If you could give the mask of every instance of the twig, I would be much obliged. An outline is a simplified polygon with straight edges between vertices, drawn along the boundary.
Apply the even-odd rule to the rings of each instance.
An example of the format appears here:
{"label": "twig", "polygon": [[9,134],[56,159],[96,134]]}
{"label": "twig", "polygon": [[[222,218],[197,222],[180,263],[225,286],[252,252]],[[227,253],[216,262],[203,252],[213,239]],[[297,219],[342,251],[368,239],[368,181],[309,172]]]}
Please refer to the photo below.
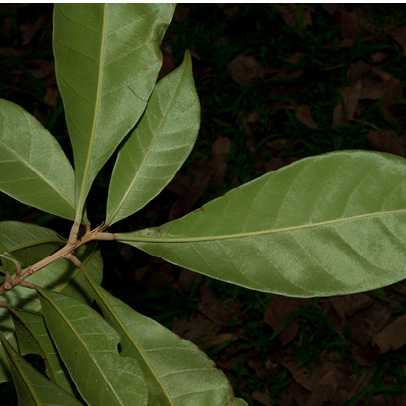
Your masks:
{"label": "twig", "polygon": [[[63,258],[69,259],[71,261],[80,268],[82,265],[79,259],[73,255],[74,250],[83,245],[91,241],[101,240],[105,241],[110,240],[115,240],[115,235],[101,230],[103,229],[104,223],[92,230],[90,229],[90,225],[86,227],[86,232],[79,241],[78,237],[79,225],[80,224],[74,223],[70,232],[69,238],[65,246],[51,255],[26,268],[21,271],[21,265],[15,260],[5,254],[0,255],[1,256],[14,262],[16,266],[16,275],[12,278],[8,273],[6,276],[6,280],[0,287],[0,297],[2,295],[16,286],[22,286],[35,289],[35,285],[29,282],[24,282],[25,279],[46,266]],[[4,302],[0,302],[0,307],[7,307]]]}
{"label": "twig", "polygon": [[3,253],[5,254],[1,254],[0,257],[2,257],[11,261],[15,264],[16,268],[16,275],[20,275],[21,273],[21,266],[19,262],[15,259],[11,257],[8,253]]}

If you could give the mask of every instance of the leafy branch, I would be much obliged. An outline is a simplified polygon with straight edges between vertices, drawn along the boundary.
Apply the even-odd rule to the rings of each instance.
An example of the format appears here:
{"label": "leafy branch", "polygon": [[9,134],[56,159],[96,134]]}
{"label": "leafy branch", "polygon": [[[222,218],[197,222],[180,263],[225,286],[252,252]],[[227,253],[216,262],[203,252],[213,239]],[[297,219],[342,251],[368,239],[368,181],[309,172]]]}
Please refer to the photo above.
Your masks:
{"label": "leafy branch", "polygon": [[[90,226],[86,226],[86,231],[84,235],[79,238],[79,228],[77,223],[74,223],[71,230],[69,238],[65,246],[49,256],[40,260],[36,263],[29,266],[22,270],[19,262],[5,253],[0,256],[12,261],[16,267],[16,271],[13,277],[8,273],[6,275],[5,281],[0,287],[0,297],[12,289],[16,286],[27,287],[27,288],[36,289],[35,285],[25,281],[25,279],[52,263],[64,258],[68,259],[77,266],[81,262],[72,254],[76,249],[85,244],[92,241],[100,241],[115,240],[114,234],[103,231],[101,233],[102,225],[92,230],[91,231]],[[5,302],[0,301],[0,307],[8,307]]]}
{"label": "leafy branch", "polygon": [[[172,4],[81,4],[55,4],[54,19],[54,46],[56,75],[63,102],[74,158],[74,171],[57,141],[37,120],[15,104],[0,99],[0,190],[20,201],[74,222],[67,241],[48,228],[16,222],[0,222],[0,249],[5,278],[0,288],[0,342],[0,381],[6,381],[12,373],[21,402],[96,405],[182,406],[195,405],[246,406],[246,402],[235,398],[229,380],[200,349],[114,297],[101,287],[103,264],[99,249],[88,242],[117,240],[181,266],[223,281],[261,291],[299,297],[325,296],[350,293],[377,288],[404,279],[406,258],[406,159],[387,154],[358,151],[343,151],[307,158],[238,187],[181,218],[156,227],[124,233],[109,233],[108,227],[140,210],[168,184],[190,154],[199,131],[200,105],[194,84],[190,52],[186,51],[182,65],[156,83],[162,56],[159,45],[175,11]],[[91,230],[85,203],[96,174],[119,147],[108,191],[105,223]],[[33,353],[43,355],[48,378],[38,373],[22,356]],[[10,275],[7,260],[15,264],[15,275]],[[96,312],[90,305],[95,300],[102,313]]]}

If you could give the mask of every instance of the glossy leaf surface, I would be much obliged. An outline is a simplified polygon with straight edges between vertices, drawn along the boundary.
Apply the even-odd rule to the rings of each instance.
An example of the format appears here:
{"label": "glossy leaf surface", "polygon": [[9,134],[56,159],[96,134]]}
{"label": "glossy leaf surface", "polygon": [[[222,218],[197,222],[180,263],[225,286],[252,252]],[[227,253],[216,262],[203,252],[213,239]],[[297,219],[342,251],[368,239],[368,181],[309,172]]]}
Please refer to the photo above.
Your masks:
{"label": "glossy leaf surface", "polygon": [[138,125],[120,150],[113,172],[108,195],[106,224],[110,225],[134,213],[140,209],[160,192],[170,181],[191,152],[200,127],[200,106],[198,97],[195,89],[190,55],[188,51],[181,66],[161,80],[154,89],[144,114]]}
{"label": "glossy leaf surface", "polygon": [[145,108],[156,81],[163,57],[159,47],[165,31],[171,20],[174,8],[173,4],[120,4],[72,3],[70,4],[56,4],[54,11],[54,30],[53,43],[57,81],[64,104],[69,133],[73,147],[77,188],[76,193],[77,209],[80,215],[91,184],[98,172],[130,129],[135,125]]}
{"label": "glossy leaf surface", "polygon": [[230,192],[188,215],[159,227],[125,234],[117,234],[117,239],[174,263],[221,280],[257,290],[302,297],[337,295],[369,290],[396,282],[406,277],[406,159],[394,155],[361,151],[341,151],[304,159],[274,172],[269,173]]}
{"label": "glossy leaf surface", "polygon": [[0,190],[21,202],[67,219],[73,220],[75,215],[75,195],[74,172],[63,150],[53,136],[31,115],[19,106],[6,100],[0,99]]}
{"label": "glossy leaf surface", "polygon": [[140,367],[135,359],[120,357],[117,348],[120,338],[117,332],[95,311],[88,306],[72,299],[56,293],[40,290],[41,304],[47,327],[69,372],[81,395],[89,405],[105,406],[124,405],[133,405],[146,406],[148,401],[148,394]]}
{"label": "glossy leaf surface", "polygon": [[190,341],[183,340],[172,332],[153,320],[140,314],[90,280],[96,294],[96,300],[108,322],[118,331],[121,337],[121,355],[136,358],[144,373],[150,394],[148,406],[190,406],[222,405],[228,406],[233,396],[233,391],[226,377],[200,349]]}
{"label": "glossy leaf surface", "polygon": [[47,379],[24,360],[11,346],[0,331],[0,340],[5,351],[10,364],[12,373],[18,396],[18,405],[37,406],[52,406],[54,405],[79,406],[83,404],[55,384]]}

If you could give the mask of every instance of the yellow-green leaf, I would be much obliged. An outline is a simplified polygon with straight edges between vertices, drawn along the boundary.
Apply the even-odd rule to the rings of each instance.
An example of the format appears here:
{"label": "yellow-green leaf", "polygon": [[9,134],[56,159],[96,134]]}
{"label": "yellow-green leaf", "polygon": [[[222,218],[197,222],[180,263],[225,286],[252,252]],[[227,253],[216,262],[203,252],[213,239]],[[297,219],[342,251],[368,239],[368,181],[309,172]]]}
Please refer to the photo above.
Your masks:
{"label": "yellow-green leaf", "polygon": [[406,278],[406,159],[394,155],[362,151],[341,151],[304,159],[274,172],[269,173],[234,190],[180,219],[168,223],[160,227],[116,235],[117,239],[174,263],[221,280],[257,290],[302,297],[337,295],[369,290],[393,283]]}

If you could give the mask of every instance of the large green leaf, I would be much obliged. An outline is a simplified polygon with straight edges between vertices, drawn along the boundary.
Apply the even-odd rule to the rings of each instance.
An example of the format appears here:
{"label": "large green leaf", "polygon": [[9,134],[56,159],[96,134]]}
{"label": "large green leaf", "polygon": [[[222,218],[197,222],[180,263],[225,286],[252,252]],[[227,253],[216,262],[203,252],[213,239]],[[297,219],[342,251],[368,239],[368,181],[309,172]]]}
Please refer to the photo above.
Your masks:
{"label": "large green leaf", "polygon": [[243,399],[237,398],[235,400],[234,398],[234,403],[230,403],[232,404],[229,406],[248,406],[248,405]]}
{"label": "large green leaf", "polygon": [[95,176],[127,133],[136,123],[145,109],[147,103],[156,81],[162,59],[162,55],[159,47],[165,31],[171,20],[174,9],[173,4],[95,4],[76,3],[78,4],[56,4],[54,11],[54,32],[53,41],[56,75],[64,106],[70,136],[73,147],[77,188],[76,192],[77,216],[81,214],[86,197]]}
{"label": "large green leaf", "polygon": [[[74,266],[70,261],[63,259],[49,265],[27,278],[26,280],[40,287],[64,294],[89,305],[92,300],[93,291],[91,290],[79,269]],[[30,289],[23,287],[17,286],[6,293],[0,298],[9,305],[21,309],[31,311],[40,311],[41,307],[38,296],[35,290]],[[99,251],[94,247],[82,247],[78,251],[78,256],[86,266],[95,279],[101,282],[102,276],[102,268],[97,266],[101,263],[101,256]],[[3,320],[0,319],[0,329],[3,330]]]}
{"label": "large green leaf", "polygon": [[[63,245],[64,241],[56,232],[40,226],[13,221],[4,221],[0,223],[0,254],[7,252],[9,256],[19,261],[23,267],[27,265],[32,264],[50,254],[55,250]],[[18,287],[4,294],[0,299],[8,303],[10,302],[29,305],[31,299],[35,298],[36,293],[28,289]],[[4,308],[0,308],[0,329],[12,345],[16,345],[15,331],[13,322],[8,309]],[[10,372],[4,351],[0,347],[0,383],[9,380],[10,376]],[[2,265],[2,272],[8,271],[12,275],[15,271],[15,265],[10,261],[4,258],[0,258]],[[0,284],[4,283],[1,279]],[[55,274],[51,277],[55,278]]]}
{"label": "large green leaf", "polygon": [[112,175],[107,205],[107,217],[106,224],[110,225],[132,214],[140,209],[161,191],[170,181],[191,152],[200,127],[200,105],[194,84],[190,54],[186,52],[182,65],[159,82],[153,92],[144,114],[138,125],[120,150]]}
{"label": "large green leaf", "polygon": [[[40,226],[11,221],[0,222],[0,241],[1,255],[5,250],[21,263],[22,267],[30,265],[44,258],[63,245],[64,241],[55,231]],[[51,264],[31,276],[26,280],[41,287],[63,293],[85,303],[90,303],[94,292],[89,286],[82,273],[69,261],[64,259]],[[22,309],[35,312],[41,309],[39,300],[35,291],[17,286],[3,295],[0,299],[10,305]],[[102,278],[103,264],[100,252],[95,245],[86,247],[81,247],[75,252],[93,278],[100,283]],[[15,331],[13,322],[8,309],[0,307],[0,329],[6,336],[7,340],[15,340]],[[0,382],[7,381],[10,377],[3,350],[0,347]],[[12,262],[4,258],[0,258],[3,265],[10,273],[14,273],[15,267]]]}
{"label": "large green leaf", "polygon": [[18,396],[19,405],[36,406],[50,406],[54,405],[79,406],[83,404],[55,384],[47,379],[24,360],[12,347],[7,341],[0,331],[0,340],[4,350],[7,355],[11,369]]}
{"label": "large green leaf", "polygon": [[117,239],[174,263],[221,280],[254,289],[292,296],[306,297],[344,294],[369,290],[396,282],[406,277],[406,159],[394,155],[361,151],[341,151],[304,159],[277,171],[272,172],[233,190],[181,219],[170,222],[160,227],[116,235]]}
{"label": "large green leaf", "polygon": [[[0,307],[0,330],[5,334],[7,339],[15,345],[16,344],[16,340],[13,323],[8,310],[6,308]],[[0,349],[0,383],[8,381],[10,379],[11,375],[6,355],[2,349]],[[3,265],[0,269],[0,285],[4,284],[6,271]],[[0,238],[0,251],[5,253],[6,249],[5,247],[1,242]]]}
{"label": "large green leaf", "polygon": [[[6,249],[6,251],[19,261],[23,267],[31,265],[40,260],[46,257],[66,243],[66,240],[61,237],[53,230],[33,224],[31,224],[15,221],[0,221],[0,242]],[[3,260],[6,265],[8,263]]]}
{"label": "large green leaf", "polygon": [[0,191],[1,191],[24,203],[67,219],[73,220],[75,215],[75,209],[74,205],[75,199],[74,172],[63,150],[55,139],[35,118],[19,106],[0,98]]}
{"label": "large green leaf", "polygon": [[[13,257],[18,260],[23,268],[43,259],[62,246],[65,241],[55,231],[40,226],[13,221],[0,222],[0,242]],[[89,302],[92,300],[92,291],[79,269],[66,259],[62,259],[49,265],[27,278],[27,280],[43,288],[63,293],[78,300]],[[2,300],[15,307],[35,311],[41,308],[35,291],[26,288],[16,287],[2,296]],[[103,265],[101,255],[96,246],[84,246],[76,250],[76,254],[91,274],[99,283],[102,279]],[[9,261],[3,258],[1,262],[14,272],[14,265]]]}
{"label": "large green leaf", "polygon": [[148,394],[141,369],[135,359],[121,357],[117,350],[120,338],[117,332],[92,308],[75,300],[53,292],[39,290],[42,308],[47,327],[72,378],[82,396],[88,404],[100,406],[129,405],[146,406],[148,401]]}
{"label": "large green leaf", "polygon": [[[6,308],[0,307],[0,331],[5,335],[7,339],[13,346],[17,345],[16,337],[15,336],[14,325],[11,317],[10,316],[9,312]],[[11,378],[9,366],[7,360],[6,355],[2,348],[0,348],[0,383],[8,381]],[[0,283],[3,283],[3,280],[0,279]]]}
{"label": "large green leaf", "polygon": [[225,375],[219,370],[215,368],[215,364],[195,345],[189,341],[183,340],[172,332],[153,320],[140,314],[112,295],[87,277],[96,292],[96,300],[108,322],[118,331],[121,337],[121,355],[137,359],[144,373],[150,394],[148,406],[203,406],[210,405],[229,406],[233,397],[233,390]]}
{"label": "large green leaf", "polygon": [[72,383],[66,370],[58,354],[55,346],[46,328],[43,317],[40,313],[23,311],[17,309],[9,308],[10,312],[12,316],[18,341],[20,355],[33,354],[39,354],[44,360],[47,374],[50,380],[69,393],[73,395],[75,394]]}

